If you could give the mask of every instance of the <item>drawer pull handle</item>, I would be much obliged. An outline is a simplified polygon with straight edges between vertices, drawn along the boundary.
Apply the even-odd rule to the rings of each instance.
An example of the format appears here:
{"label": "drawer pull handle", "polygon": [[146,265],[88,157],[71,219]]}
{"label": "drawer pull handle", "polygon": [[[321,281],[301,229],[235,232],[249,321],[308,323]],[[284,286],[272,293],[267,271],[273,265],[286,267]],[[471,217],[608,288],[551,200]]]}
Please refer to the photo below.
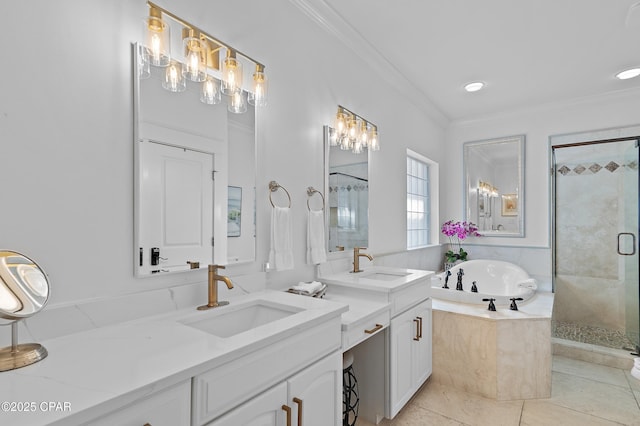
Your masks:
{"label": "drawer pull handle", "polygon": [[371,329],[367,330],[365,328],[364,332],[367,334],[372,334],[381,329],[385,326],[384,325],[376,323],[375,327]]}
{"label": "drawer pull handle", "polygon": [[419,337],[421,338],[424,336],[422,335],[423,329],[422,325],[423,323],[423,318],[421,317],[417,317],[417,318],[419,321]]}
{"label": "drawer pull handle", "polygon": [[286,414],[286,426],[292,426],[291,419],[291,408],[285,404],[283,405],[282,406],[282,410],[284,410]]}
{"label": "drawer pull handle", "polygon": [[302,418],[303,402],[302,400],[296,397],[294,397],[293,400],[298,406],[298,411],[297,415],[298,421],[298,426],[302,426]]}
{"label": "drawer pull handle", "polygon": [[415,341],[419,341],[421,336],[420,335],[420,320],[417,318],[413,319],[414,320],[412,321],[416,323],[416,336],[412,339]]}

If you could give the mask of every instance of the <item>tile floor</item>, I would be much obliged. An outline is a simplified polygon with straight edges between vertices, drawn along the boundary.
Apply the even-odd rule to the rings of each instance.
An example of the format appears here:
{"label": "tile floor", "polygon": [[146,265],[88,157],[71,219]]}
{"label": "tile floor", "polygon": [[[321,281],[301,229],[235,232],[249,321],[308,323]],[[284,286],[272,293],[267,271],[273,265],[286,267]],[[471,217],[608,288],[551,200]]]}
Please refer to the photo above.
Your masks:
{"label": "tile floor", "polygon": [[[552,397],[547,399],[504,401],[495,401],[428,381],[396,417],[393,421],[384,420],[380,425],[389,426],[410,426],[433,425],[441,426],[466,425],[488,426],[501,425],[510,426],[514,425],[529,426],[537,425],[550,426],[633,425],[640,426],[640,380],[635,379],[628,371],[558,356],[553,356]],[[368,422],[358,420],[357,426],[372,426]]]}

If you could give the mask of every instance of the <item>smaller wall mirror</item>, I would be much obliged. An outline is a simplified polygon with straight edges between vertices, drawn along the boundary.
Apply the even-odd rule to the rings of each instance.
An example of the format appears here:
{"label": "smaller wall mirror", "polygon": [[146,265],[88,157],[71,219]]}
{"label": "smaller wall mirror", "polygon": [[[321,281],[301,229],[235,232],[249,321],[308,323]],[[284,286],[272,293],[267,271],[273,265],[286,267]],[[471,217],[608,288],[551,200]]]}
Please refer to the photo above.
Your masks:
{"label": "smaller wall mirror", "polygon": [[465,220],[472,222],[477,225],[481,234],[486,236],[503,237],[524,237],[524,159],[525,135],[513,136],[465,143],[463,148],[464,176],[464,200]]}
{"label": "smaller wall mirror", "polygon": [[369,172],[369,150],[365,149],[358,155],[349,150],[342,150],[337,146],[330,146],[330,133],[332,129],[328,126],[324,126],[325,168],[325,193],[327,197],[326,219],[327,223],[327,243],[329,252],[347,251],[357,247],[367,247],[369,239],[368,214],[369,184],[368,180]]}

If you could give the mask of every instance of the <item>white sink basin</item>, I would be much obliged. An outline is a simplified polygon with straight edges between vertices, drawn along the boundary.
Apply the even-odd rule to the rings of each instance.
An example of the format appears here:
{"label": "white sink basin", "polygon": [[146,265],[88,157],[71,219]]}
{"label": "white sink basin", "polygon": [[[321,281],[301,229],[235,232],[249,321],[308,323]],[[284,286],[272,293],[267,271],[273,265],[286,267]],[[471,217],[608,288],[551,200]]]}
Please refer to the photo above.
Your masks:
{"label": "white sink basin", "polygon": [[410,275],[410,273],[406,273],[376,272],[368,273],[362,274],[362,278],[372,279],[384,281],[392,281],[397,279],[403,277]]}
{"label": "white sink basin", "polygon": [[202,313],[202,315],[193,315],[186,319],[179,321],[183,324],[222,338],[227,338],[241,333],[287,317],[304,310],[298,307],[261,300],[257,300],[250,303],[239,306],[230,305],[220,308],[216,308]]}

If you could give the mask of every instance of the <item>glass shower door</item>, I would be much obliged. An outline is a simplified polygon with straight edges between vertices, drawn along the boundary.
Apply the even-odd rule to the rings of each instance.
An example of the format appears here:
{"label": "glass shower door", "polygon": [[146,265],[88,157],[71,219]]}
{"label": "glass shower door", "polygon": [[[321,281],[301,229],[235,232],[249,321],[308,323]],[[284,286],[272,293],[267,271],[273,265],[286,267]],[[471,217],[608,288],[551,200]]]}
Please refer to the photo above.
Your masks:
{"label": "glass shower door", "polygon": [[620,349],[638,349],[640,328],[638,268],[638,148],[634,139],[558,146],[554,148],[554,187],[555,197],[554,262],[555,266],[554,281],[555,300],[554,307],[554,336],[577,341]]}

